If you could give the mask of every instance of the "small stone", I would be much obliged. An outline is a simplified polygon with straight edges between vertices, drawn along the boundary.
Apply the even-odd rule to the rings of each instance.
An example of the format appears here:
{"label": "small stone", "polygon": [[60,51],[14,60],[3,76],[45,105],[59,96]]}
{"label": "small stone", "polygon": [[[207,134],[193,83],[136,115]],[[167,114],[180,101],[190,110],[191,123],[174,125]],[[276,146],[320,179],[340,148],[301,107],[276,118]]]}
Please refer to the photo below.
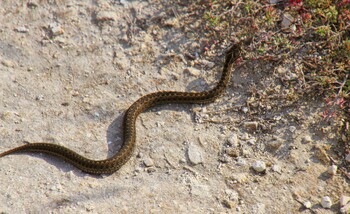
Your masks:
{"label": "small stone", "polygon": [[146,167],[150,167],[154,165],[154,163],[152,159],[150,158],[145,158],[143,162]]}
{"label": "small stone", "polygon": [[252,164],[253,169],[257,172],[264,172],[266,170],[266,166],[265,162],[261,161],[257,161]]}
{"label": "small stone", "polygon": [[96,18],[97,21],[115,21],[117,17],[115,12],[111,11],[101,11],[97,13]]}
{"label": "small stone", "polygon": [[237,164],[240,166],[244,166],[247,165],[247,161],[243,158],[239,157],[237,160]]}
{"label": "small stone", "polygon": [[311,143],[312,141],[312,139],[310,135],[306,135],[303,139],[303,142],[306,143]]}
{"label": "small stone", "polygon": [[54,36],[58,36],[63,34],[64,32],[64,31],[60,25],[53,23],[48,27],[50,27],[52,35]]}
{"label": "small stone", "polygon": [[336,175],[338,167],[335,165],[333,165],[329,167],[327,171],[330,175]]}
{"label": "small stone", "polygon": [[272,4],[276,4],[280,2],[282,0],[270,0],[269,3]]}
{"label": "small stone", "polygon": [[168,27],[177,27],[179,26],[179,22],[178,18],[175,17],[165,20],[163,24]]}
{"label": "small stone", "polygon": [[230,146],[237,147],[239,146],[239,140],[237,134],[234,133],[232,134],[228,137],[227,142],[228,142]]}
{"label": "small stone", "polygon": [[15,30],[20,33],[27,33],[29,31],[28,28],[27,28],[23,26],[19,27],[18,26]]}
{"label": "small stone", "polygon": [[187,67],[189,68],[185,68],[184,72],[189,74],[193,76],[199,76],[201,72],[200,70],[192,67]]}
{"label": "small stone", "polygon": [[281,173],[281,167],[279,165],[275,164],[272,166],[272,171],[279,173]]}
{"label": "small stone", "polygon": [[283,13],[282,21],[281,26],[282,24],[282,28],[286,29],[290,27],[294,20],[294,19],[289,13],[285,13],[284,15]]}
{"label": "small stone", "polygon": [[145,157],[143,156],[145,155],[141,152],[139,152],[136,157],[139,158]]}
{"label": "small stone", "polygon": [[350,212],[350,203],[346,205],[342,207],[341,206],[340,212],[343,214],[349,214]]}
{"label": "small stone", "polygon": [[254,121],[250,122],[245,122],[244,125],[245,128],[253,132],[257,130],[258,128],[258,122]]}
{"label": "small stone", "polygon": [[350,152],[348,155],[347,153],[345,160],[348,162],[350,162]]}
{"label": "small stone", "polygon": [[342,195],[340,198],[340,203],[339,201],[340,205],[340,206],[344,206],[350,202],[350,197],[348,196]]}
{"label": "small stone", "polygon": [[297,29],[295,24],[294,24],[290,26],[290,30],[291,32],[295,32],[296,30]]}
{"label": "small stone", "polygon": [[296,127],[294,126],[290,126],[289,129],[290,132],[294,133],[296,131]]}
{"label": "small stone", "polygon": [[[280,74],[284,74],[288,71],[287,70],[285,67],[278,67],[277,70],[278,73]],[[279,117],[281,116],[276,116]],[[280,119],[279,118],[279,120],[280,120]]]}
{"label": "small stone", "polygon": [[201,148],[193,144],[190,144],[188,150],[188,157],[190,162],[195,165],[202,163],[203,163],[204,156],[203,151]]}
{"label": "small stone", "polygon": [[232,180],[236,182],[237,184],[237,182],[242,184],[243,183],[247,182],[248,178],[248,174],[246,173],[237,173],[233,174],[230,178]]}
{"label": "small stone", "polygon": [[215,63],[204,59],[200,62],[202,62],[202,64],[209,68],[213,68],[215,65]]}
{"label": "small stone", "polygon": [[149,167],[146,169],[147,173],[152,173],[156,171],[157,170],[153,167]]}
{"label": "small stone", "polygon": [[239,149],[235,148],[228,148],[225,150],[227,155],[231,157],[234,157],[235,158],[240,156],[240,152]]}
{"label": "small stone", "polygon": [[249,134],[248,133],[244,133],[241,137],[242,140],[249,140],[250,138]]}
{"label": "small stone", "polygon": [[233,202],[226,199],[225,198],[222,202],[222,203],[226,208],[231,209],[234,207],[235,203],[233,203]]}
{"label": "small stone", "polygon": [[322,198],[321,203],[322,207],[325,208],[331,208],[332,204],[332,202],[330,198],[331,197],[326,196]]}
{"label": "small stone", "polygon": [[38,7],[38,3],[36,1],[32,0],[27,3],[27,7],[31,8],[35,8]]}
{"label": "small stone", "polygon": [[255,145],[256,141],[256,139],[254,138],[249,139],[247,142],[249,145]]}
{"label": "small stone", "polygon": [[246,113],[250,110],[246,107],[243,107],[242,110],[245,114]]}
{"label": "small stone", "polygon": [[44,95],[40,95],[36,96],[35,100],[40,101],[44,100]]}
{"label": "small stone", "polygon": [[266,145],[267,149],[271,151],[271,152],[275,152],[276,151],[281,147],[282,143],[282,141],[278,139],[277,140],[273,140],[266,143]]}
{"label": "small stone", "polygon": [[305,201],[303,204],[306,209],[310,209],[312,206],[311,202],[309,201]]}
{"label": "small stone", "polygon": [[230,201],[234,201],[238,202],[239,198],[239,193],[236,191],[230,189],[226,189],[225,192],[225,193]]}

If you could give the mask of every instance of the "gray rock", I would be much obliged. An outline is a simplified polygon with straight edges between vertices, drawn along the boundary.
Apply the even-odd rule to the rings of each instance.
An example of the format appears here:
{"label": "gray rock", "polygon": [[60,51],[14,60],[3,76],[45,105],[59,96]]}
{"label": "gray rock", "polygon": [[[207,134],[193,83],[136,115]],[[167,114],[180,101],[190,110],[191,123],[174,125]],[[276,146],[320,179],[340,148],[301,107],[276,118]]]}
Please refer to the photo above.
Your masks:
{"label": "gray rock", "polygon": [[289,13],[285,13],[284,15],[283,13],[282,21],[281,26],[282,24],[282,28],[286,29],[290,27],[294,20],[294,18]]}
{"label": "gray rock", "polygon": [[254,162],[252,166],[255,171],[258,172],[262,172],[266,170],[266,166],[265,162],[259,160],[259,161]]}
{"label": "gray rock", "polygon": [[322,198],[321,203],[322,207],[325,208],[331,208],[332,204],[331,198],[328,196],[326,196]]}
{"label": "gray rock", "polygon": [[203,163],[204,159],[204,154],[203,149],[193,144],[190,144],[188,148],[188,157],[190,162],[195,165],[202,163]]}

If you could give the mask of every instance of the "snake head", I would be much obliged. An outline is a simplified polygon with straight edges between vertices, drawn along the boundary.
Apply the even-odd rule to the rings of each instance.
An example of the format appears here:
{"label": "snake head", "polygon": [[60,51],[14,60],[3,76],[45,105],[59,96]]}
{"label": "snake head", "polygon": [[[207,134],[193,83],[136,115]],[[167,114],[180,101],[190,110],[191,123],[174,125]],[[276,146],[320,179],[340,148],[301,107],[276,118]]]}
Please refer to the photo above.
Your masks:
{"label": "snake head", "polygon": [[232,63],[238,59],[241,55],[242,48],[241,43],[234,43],[226,52],[226,61],[230,62],[231,63]]}

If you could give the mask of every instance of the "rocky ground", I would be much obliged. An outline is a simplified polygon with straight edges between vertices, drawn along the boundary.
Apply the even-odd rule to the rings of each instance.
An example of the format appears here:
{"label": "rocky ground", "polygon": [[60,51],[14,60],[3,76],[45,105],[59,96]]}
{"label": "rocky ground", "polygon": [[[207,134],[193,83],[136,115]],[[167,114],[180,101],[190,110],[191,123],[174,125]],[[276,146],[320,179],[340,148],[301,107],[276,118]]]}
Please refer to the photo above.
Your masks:
{"label": "rocky ground", "polygon": [[[289,93],[278,77],[293,78],[290,69],[300,69],[297,62],[291,60],[290,64],[277,65],[272,62],[257,62],[245,58],[236,68],[229,86],[224,95],[214,103],[207,105],[168,105],[156,107],[140,115],[137,124],[137,149],[130,161],[117,172],[108,176],[91,176],[55,158],[39,154],[6,156],[0,159],[0,212],[5,213],[39,213],[50,210],[54,213],[272,213],[339,213],[341,196],[350,196],[349,180],[338,172],[330,170],[328,150],[337,140],[332,122],[322,119],[324,102],[313,97],[305,97],[297,102],[288,103],[285,98]],[[222,52],[203,53],[200,39],[192,36],[182,21],[187,15],[180,3],[160,0],[138,1],[89,1],[40,0],[36,1],[0,1],[0,147],[2,151],[21,145],[26,141],[55,143],[66,146],[89,158],[102,159],[114,154],[122,143],[121,131],[123,112],[142,95],[161,90],[192,91],[207,90],[215,85],[222,68],[225,50],[231,41],[222,45]],[[332,203],[326,209],[328,197]]]}

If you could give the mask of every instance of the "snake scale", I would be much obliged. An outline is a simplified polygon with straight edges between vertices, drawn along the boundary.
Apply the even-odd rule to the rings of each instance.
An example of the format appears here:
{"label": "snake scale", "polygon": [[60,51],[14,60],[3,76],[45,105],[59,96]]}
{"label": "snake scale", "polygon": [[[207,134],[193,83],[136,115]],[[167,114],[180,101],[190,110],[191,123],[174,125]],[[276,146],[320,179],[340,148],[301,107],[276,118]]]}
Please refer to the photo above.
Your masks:
{"label": "snake scale", "polygon": [[31,143],[20,146],[4,152],[0,154],[0,158],[13,153],[26,152],[32,153],[37,152],[55,156],[68,162],[84,172],[92,174],[111,174],[115,172],[129,160],[132,155],[135,148],[136,134],[136,129],[135,125],[137,117],[140,113],[151,107],[162,104],[178,103],[201,104],[212,102],[223,93],[227,86],[233,69],[233,65],[240,56],[241,49],[239,44],[234,44],[227,50],[221,77],[217,85],[210,90],[201,92],[189,92],[167,91],[162,91],[148,94],[140,98],[131,105],[127,110],[124,116],[123,123],[123,135],[124,141],[120,150],[111,157],[103,160],[91,160],[65,147],[59,145],[47,143]]}

